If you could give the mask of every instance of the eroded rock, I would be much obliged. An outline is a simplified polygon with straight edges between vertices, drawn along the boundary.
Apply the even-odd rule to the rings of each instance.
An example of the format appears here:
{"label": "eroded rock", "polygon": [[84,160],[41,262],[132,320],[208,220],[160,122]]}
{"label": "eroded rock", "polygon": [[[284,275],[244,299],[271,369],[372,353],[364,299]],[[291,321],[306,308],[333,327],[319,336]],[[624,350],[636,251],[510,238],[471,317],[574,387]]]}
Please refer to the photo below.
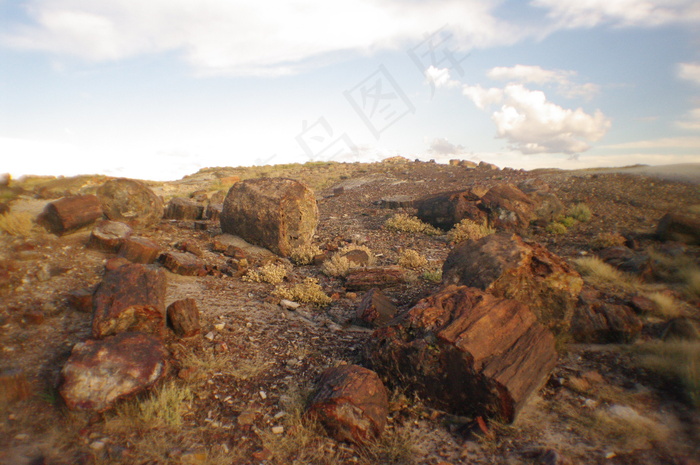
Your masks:
{"label": "eroded rock", "polygon": [[144,182],[123,178],[108,180],[98,188],[97,193],[103,210],[106,217],[111,220],[124,222],[135,228],[143,228],[153,226],[159,223],[163,216],[164,210],[162,201]]}
{"label": "eroded rock", "polygon": [[512,184],[506,183],[502,183],[491,188],[481,199],[480,208],[486,212],[488,219],[489,226],[495,229],[519,232],[526,230],[529,226],[531,221],[535,218],[535,204],[532,199]]}
{"label": "eroded rock", "polygon": [[123,244],[132,234],[132,230],[130,226],[122,222],[106,220],[102,220],[97,223],[94,228],[88,241],[87,247],[107,252],[116,253]]}
{"label": "eroded rock", "polygon": [[396,316],[398,310],[394,304],[377,288],[373,288],[366,293],[356,310],[357,319],[370,326],[383,326]]}

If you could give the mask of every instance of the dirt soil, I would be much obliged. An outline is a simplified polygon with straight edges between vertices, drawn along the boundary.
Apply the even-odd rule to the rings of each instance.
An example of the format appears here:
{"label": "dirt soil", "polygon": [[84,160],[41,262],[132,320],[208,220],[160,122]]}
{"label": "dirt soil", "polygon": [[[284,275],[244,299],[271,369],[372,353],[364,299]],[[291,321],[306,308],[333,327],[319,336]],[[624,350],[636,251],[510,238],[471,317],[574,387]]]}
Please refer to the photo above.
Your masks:
{"label": "dirt soil", "polygon": [[[295,266],[287,277],[289,283],[300,282],[306,277],[315,277],[334,302],[323,310],[306,304],[292,312],[281,307],[271,284],[246,282],[235,276],[184,277],[168,272],[167,304],[185,297],[195,298],[201,312],[203,334],[190,340],[167,339],[171,356],[169,383],[191,390],[192,395],[181,402],[184,412],[181,425],[147,424],[128,414],[126,407],[101,414],[68,411],[58,393],[59,374],[74,345],[91,337],[91,314],[77,311],[68,301],[70,291],[93,288],[101,280],[108,254],[85,248],[90,229],[58,238],[37,228],[26,238],[0,234],[0,272],[5,273],[0,290],[0,370],[15,369],[29,382],[30,397],[0,407],[0,464],[133,464],[323,463],[500,464],[700,464],[700,416],[674,384],[640,367],[632,345],[566,345],[549,380],[511,425],[485,424],[430,409],[418,399],[392,386],[390,418],[384,440],[364,448],[338,443],[317,432],[307,437],[302,432],[314,429],[293,418],[323,369],[343,363],[363,364],[362,353],[371,331],[352,322],[363,293],[347,292],[342,279],[325,276],[318,266]],[[388,231],[382,226],[391,215],[408,210],[383,208],[382,199],[400,195],[417,198],[428,194],[540,178],[567,205],[584,202],[593,210],[592,220],[574,225],[565,235],[551,235],[541,227],[532,227],[527,236],[568,260],[590,253],[590,241],[600,232],[617,232],[635,239],[639,247],[654,243],[653,233],[659,219],[668,211],[699,212],[700,192],[697,184],[649,178],[641,174],[550,170],[524,171],[475,169],[419,162],[268,168],[268,175],[283,175],[303,180],[315,187],[321,217],[315,242],[324,249],[353,242],[367,245],[377,256],[379,265],[395,265],[402,249],[415,249],[438,266],[452,249],[446,237]],[[210,250],[213,240],[231,241],[213,221],[203,230],[195,230],[193,222],[164,220],[157,228],[138,232],[169,251],[185,240],[198,246],[207,265],[223,268],[228,257]],[[220,189],[219,177],[246,174],[244,169],[211,169],[172,183],[150,183],[155,190],[166,197]],[[421,278],[389,288],[384,291],[402,311],[438,289],[440,284]],[[39,212],[50,198],[37,199],[36,191],[27,190],[10,204],[13,211]],[[246,245],[253,267],[274,259],[268,251]],[[668,284],[666,288],[697,313],[698,304]],[[698,248],[686,247],[685,252],[697,262]],[[655,336],[648,330],[637,345]],[[661,322],[649,318],[649,328]],[[123,405],[139,405],[129,399]]]}

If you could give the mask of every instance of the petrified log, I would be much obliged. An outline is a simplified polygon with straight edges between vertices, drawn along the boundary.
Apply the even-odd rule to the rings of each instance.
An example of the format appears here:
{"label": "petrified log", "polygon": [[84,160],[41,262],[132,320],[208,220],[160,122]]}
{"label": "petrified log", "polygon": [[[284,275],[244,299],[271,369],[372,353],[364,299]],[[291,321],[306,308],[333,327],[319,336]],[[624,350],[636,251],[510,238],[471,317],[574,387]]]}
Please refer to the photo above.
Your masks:
{"label": "petrified log", "polygon": [[641,320],[629,306],[608,302],[600,292],[592,289],[585,289],[581,293],[578,304],[573,313],[570,332],[575,342],[584,343],[596,343],[600,344],[613,343],[629,343],[634,341],[642,331],[643,325]]}
{"label": "petrified log", "polygon": [[388,397],[386,389],[380,379],[375,372],[356,365],[344,365],[327,369],[320,377],[317,390],[310,402],[306,414],[319,420],[330,435],[339,441],[347,441],[360,444],[381,434],[385,426],[388,413]]}
{"label": "petrified log", "polygon": [[203,276],[207,274],[204,262],[193,254],[185,252],[169,252],[164,254],[162,258],[164,266],[173,273],[188,276]]}
{"label": "petrified log", "polygon": [[393,384],[409,388],[416,392],[432,406],[458,415],[498,417],[511,422],[530,396],[543,385],[556,363],[557,357],[552,333],[540,324],[527,306],[515,300],[499,298],[474,288],[452,285],[421,301],[407,312],[398,317],[388,326],[375,330],[371,338],[367,353],[374,369]]}
{"label": "petrified log", "polygon": [[488,291],[499,297],[515,299],[528,304],[541,322],[549,327],[558,331],[566,331],[583,284],[581,277],[568,264],[539,244],[525,242],[517,235],[503,232],[490,235],[478,240],[467,240],[453,249],[443,264],[443,284],[462,284]]}
{"label": "petrified log", "polygon": [[535,204],[528,196],[513,185],[508,183],[503,183],[492,187],[481,199],[480,208],[487,213],[489,226],[498,230],[505,230],[519,232],[526,230],[529,226],[531,221],[535,218]]}
{"label": "petrified log", "polygon": [[158,244],[151,240],[144,237],[133,236],[125,240],[118,252],[118,255],[125,258],[131,262],[135,263],[148,264],[154,263],[160,253],[160,248]]}
{"label": "petrified log", "polygon": [[419,199],[413,203],[417,210],[417,217],[421,220],[441,229],[448,230],[464,219],[470,219],[482,224],[486,217],[485,213],[479,209],[478,205],[480,198],[470,190],[465,191],[446,192]]}
{"label": "petrified log", "polygon": [[220,221],[221,213],[223,209],[223,203],[215,204],[210,203],[207,207],[203,216],[204,220],[215,221]]}
{"label": "petrified log", "polygon": [[161,342],[151,336],[141,333],[122,333],[102,340],[89,340],[74,346],[70,357],[61,371],[61,383],[59,391],[69,408],[75,410],[94,410],[100,413],[110,408],[118,399],[141,392],[159,380],[165,374],[167,352]]}
{"label": "petrified log", "polygon": [[155,225],[162,219],[164,209],[162,201],[149,187],[139,181],[122,178],[107,181],[97,189],[97,194],[107,219],[124,222],[135,228],[143,228]]}
{"label": "petrified log", "polygon": [[93,314],[92,329],[94,338],[99,338],[118,333],[130,331],[137,331],[161,335],[165,327],[166,319],[165,308],[166,278],[165,274],[161,269],[150,266],[138,264],[129,264],[107,272],[95,293],[93,299]]}
{"label": "petrified log", "polygon": [[88,313],[92,312],[93,308],[93,299],[94,289],[82,289],[71,291],[68,295],[68,303],[77,311],[84,313]]}
{"label": "petrified log", "polygon": [[58,235],[62,235],[88,225],[101,218],[103,214],[99,199],[94,195],[80,195],[62,198],[48,204],[41,215],[39,222],[45,226],[48,230]]}
{"label": "petrified log", "polygon": [[276,178],[262,178],[242,181],[233,185],[226,197],[220,219],[222,232],[237,235],[248,241],[266,248],[282,256],[289,256],[294,248],[310,245],[318,223],[318,209],[313,191],[306,185],[290,179]]}
{"label": "petrified log", "polygon": [[189,220],[197,220],[202,219],[204,211],[204,205],[198,203],[192,200],[181,198],[173,198],[167,204],[164,211],[164,219]]}
{"label": "petrified log", "polygon": [[676,241],[685,243],[691,245],[700,245],[700,219],[675,213],[668,213],[659,220],[656,232],[660,239],[666,241]]}
{"label": "petrified log", "polygon": [[176,335],[185,338],[194,336],[200,333],[199,311],[195,300],[191,298],[179,300],[174,302],[167,307],[167,320],[168,326],[172,328]]}
{"label": "petrified log", "polygon": [[127,224],[115,221],[103,220],[98,222],[92,232],[87,245],[88,247],[106,252],[117,252],[126,239],[131,236],[132,230]]}
{"label": "petrified log", "polygon": [[358,291],[359,290],[368,290],[372,288],[382,288],[406,282],[405,270],[398,266],[388,266],[386,267],[372,267],[353,270],[347,276],[345,286],[348,290]]}
{"label": "petrified log", "polygon": [[356,315],[359,320],[371,326],[383,326],[396,316],[398,310],[394,304],[377,288],[373,288],[366,293],[356,310]]}

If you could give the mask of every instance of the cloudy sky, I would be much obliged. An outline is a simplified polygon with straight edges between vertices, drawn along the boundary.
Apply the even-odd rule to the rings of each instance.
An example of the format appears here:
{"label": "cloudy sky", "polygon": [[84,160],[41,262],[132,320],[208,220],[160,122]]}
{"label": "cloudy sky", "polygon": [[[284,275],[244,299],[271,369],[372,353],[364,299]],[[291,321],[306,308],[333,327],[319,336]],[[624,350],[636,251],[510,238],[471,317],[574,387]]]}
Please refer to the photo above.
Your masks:
{"label": "cloudy sky", "polygon": [[63,175],[95,173],[163,180],[176,179],[206,166],[231,166],[316,161],[374,161],[394,155],[444,162],[452,158],[482,160],[514,168],[611,166],[700,162],[700,3],[695,0],[353,0],[256,0],[0,0],[0,172]]}

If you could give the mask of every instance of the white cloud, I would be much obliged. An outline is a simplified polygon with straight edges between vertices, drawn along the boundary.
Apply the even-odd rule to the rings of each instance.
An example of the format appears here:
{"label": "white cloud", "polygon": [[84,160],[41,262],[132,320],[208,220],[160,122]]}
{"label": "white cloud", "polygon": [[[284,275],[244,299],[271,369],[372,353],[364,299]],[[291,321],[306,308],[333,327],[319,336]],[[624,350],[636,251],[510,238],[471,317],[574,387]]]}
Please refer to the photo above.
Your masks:
{"label": "white cloud", "polygon": [[445,68],[437,68],[431,65],[425,72],[426,78],[426,83],[427,83],[436,88],[443,88],[456,87],[460,85],[460,81],[453,80],[450,78],[450,74],[449,69]]}
{"label": "white cloud", "polygon": [[695,149],[700,149],[700,137],[672,137],[668,138],[652,139],[624,143],[601,146],[600,149],[650,149],[665,148],[684,149],[688,148]]}
{"label": "white cloud", "polygon": [[676,123],[680,128],[690,130],[700,130],[700,108],[696,108],[689,111],[686,119],[679,121]]}
{"label": "white cloud", "polygon": [[352,2],[330,2],[319,0],[272,0],[253,2],[221,0],[112,0],[108,2],[89,0],[30,0],[26,10],[35,23],[4,31],[0,40],[7,46],[73,56],[92,61],[117,60],[142,54],[178,50],[198,72],[204,74],[273,75],[297,72],[307,67],[327,63],[330,54],[337,56],[343,52],[369,53],[373,51],[399,48],[425,41],[426,35],[450,24],[451,46],[460,50],[513,43],[528,33],[516,26],[497,19],[492,13],[497,3],[474,0],[441,0],[433,2],[406,2],[398,0],[360,0]]}
{"label": "white cloud", "polygon": [[606,23],[623,27],[630,26],[651,27],[677,23],[696,23],[700,21],[700,4],[695,0],[533,0],[531,5],[548,9],[548,17],[553,20],[555,28],[591,28]]}
{"label": "white cloud", "polygon": [[592,83],[580,84],[576,84],[570,80],[577,74],[573,71],[563,70],[546,70],[539,66],[521,65],[519,64],[512,67],[496,67],[491,69],[487,74],[491,79],[518,83],[555,84],[558,93],[568,98],[573,98],[580,97],[589,99],[600,90],[598,85]]}
{"label": "white cloud", "polygon": [[680,63],[678,66],[678,76],[683,79],[691,81],[700,86],[700,63]]}
{"label": "white cloud", "polygon": [[503,90],[498,88],[491,88],[485,89],[478,85],[472,86],[464,85],[462,89],[462,94],[472,100],[475,105],[479,108],[484,109],[488,106],[501,102],[503,98]]}
{"label": "white cloud", "polygon": [[440,156],[460,156],[471,153],[462,145],[460,144],[455,145],[451,143],[445,138],[436,138],[431,141],[428,153]]}

